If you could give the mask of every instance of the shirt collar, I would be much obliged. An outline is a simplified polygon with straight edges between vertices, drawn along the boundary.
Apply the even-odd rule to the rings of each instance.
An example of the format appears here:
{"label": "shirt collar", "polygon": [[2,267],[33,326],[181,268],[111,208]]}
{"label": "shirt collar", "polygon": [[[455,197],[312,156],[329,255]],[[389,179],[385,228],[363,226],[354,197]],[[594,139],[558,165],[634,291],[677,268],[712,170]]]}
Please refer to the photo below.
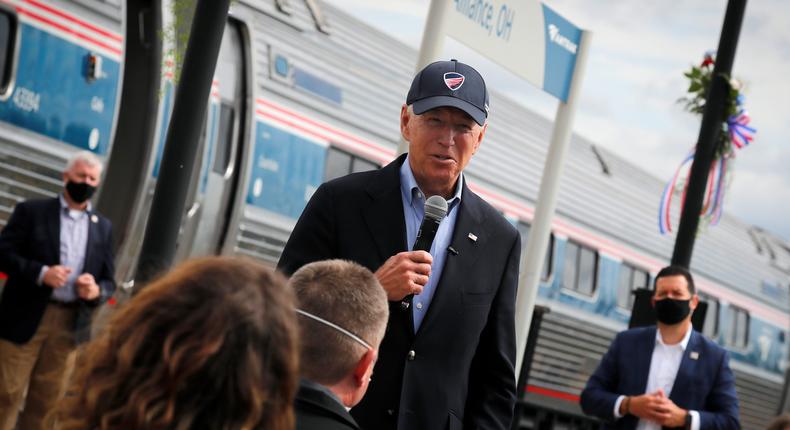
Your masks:
{"label": "shirt collar", "polygon": [[[418,196],[418,193],[425,199],[424,193],[419,188],[409,163],[409,157],[408,154],[400,168],[400,176],[401,192],[406,198],[409,204],[412,205],[414,198]],[[461,173],[456,184],[455,192],[452,198],[447,201],[449,209],[460,203],[461,199],[464,181],[464,175]]]}
{"label": "shirt collar", "polygon": [[60,204],[62,210],[71,210],[79,212],[88,213],[92,212],[92,205],[90,201],[89,200],[87,206],[84,211],[74,210],[70,208],[69,207],[62,192],[58,195]]}
{"label": "shirt collar", "polygon": [[688,330],[679,344],[672,345],[668,345],[664,343],[661,335],[660,329],[656,328],[656,344],[663,345],[669,347],[674,347],[678,345],[685,351],[689,342],[693,329],[690,323],[689,325]]}
{"label": "shirt collar", "polygon": [[336,401],[342,406],[348,410],[350,408],[347,408],[336,394],[327,387],[321,384],[315,382],[311,380],[305,378],[301,378],[301,384],[309,388],[322,392],[331,398]]}

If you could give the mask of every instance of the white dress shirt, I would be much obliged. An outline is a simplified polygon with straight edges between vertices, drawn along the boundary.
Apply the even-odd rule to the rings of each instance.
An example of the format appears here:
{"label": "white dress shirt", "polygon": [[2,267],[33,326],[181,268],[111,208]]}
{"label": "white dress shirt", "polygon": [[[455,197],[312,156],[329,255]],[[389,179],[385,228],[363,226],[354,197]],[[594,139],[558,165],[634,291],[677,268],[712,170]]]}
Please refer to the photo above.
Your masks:
{"label": "white dress shirt", "polygon": [[[656,330],[656,338],[651,360],[646,389],[646,393],[654,393],[660,388],[668,398],[672,390],[677,373],[693,329],[689,323],[689,327],[684,337],[679,343],[672,345],[664,343],[659,329]],[[640,419],[637,425],[636,430],[661,430],[661,425],[652,421]],[[699,430],[700,424],[700,419],[698,411],[689,411],[691,418],[691,430]],[[626,396],[621,395],[614,404],[614,414],[615,418],[623,417],[619,412],[621,403]]]}

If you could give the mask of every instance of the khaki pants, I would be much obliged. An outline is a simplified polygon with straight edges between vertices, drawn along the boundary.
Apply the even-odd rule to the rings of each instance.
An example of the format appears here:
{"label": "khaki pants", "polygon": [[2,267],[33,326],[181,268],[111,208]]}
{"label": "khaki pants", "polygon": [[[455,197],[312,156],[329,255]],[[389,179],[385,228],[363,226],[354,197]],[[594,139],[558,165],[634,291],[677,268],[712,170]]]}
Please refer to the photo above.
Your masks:
{"label": "khaki pants", "polygon": [[[45,420],[62,395],[67,377],[73,367],[75,346],[73,329],[77,310],[49,304],[46,309],[41,322],[33,338],[25,344],[20,345],[0,339],[0,430],[16,430],[28,430],[51,429],[53,424]],[[24,410],[20,413],[24,399]]]}

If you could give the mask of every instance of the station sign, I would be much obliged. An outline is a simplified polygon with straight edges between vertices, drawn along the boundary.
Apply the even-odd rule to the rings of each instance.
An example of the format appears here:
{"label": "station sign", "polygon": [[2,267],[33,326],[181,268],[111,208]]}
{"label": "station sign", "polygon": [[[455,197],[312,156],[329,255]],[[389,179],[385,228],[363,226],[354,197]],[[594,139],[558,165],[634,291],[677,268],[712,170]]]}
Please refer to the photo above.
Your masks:
{"label": "station sign", "polygon": [[537,0],[444,0],[450,2],[447,12],[446,30],[448,35],[564,102],[567,98],[576,61],[582,30]]}

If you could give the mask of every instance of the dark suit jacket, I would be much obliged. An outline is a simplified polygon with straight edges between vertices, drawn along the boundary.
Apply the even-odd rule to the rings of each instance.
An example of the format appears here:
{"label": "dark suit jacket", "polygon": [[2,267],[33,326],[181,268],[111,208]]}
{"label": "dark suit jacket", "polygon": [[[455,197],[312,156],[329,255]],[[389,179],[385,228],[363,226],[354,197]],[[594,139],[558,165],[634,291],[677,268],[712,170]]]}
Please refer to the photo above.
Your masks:
{"label": "dark suit jacket", "polygon": [[[429,309],[417,333],[413,329],[410,309],[403,311],[399,302],[390,302],[390,318],[368,392],[351,413],[363,429],[450,429],[463,428],[504,429],[510,427],[516,395],[514,370],[515,350],[514,310],[520,250],[519,234],[507,221],[479,197],[464,187],[451,243],[459,255],[449,254]],[[391,255],[407,250],[404,215],[400,189],[399,170],[405,155],[380,170],[349,175],[324,184],[316,191],[299,219],[279,261],[279,268],[289,275],[305,264],[323,259],[340,258],[355,261],[375,272]],[[477,241],[469,239],[469,232],[477,236]]]}
{"label": "dark suit jacket", "polygon": [[[43,265],[59,265],[60,255],[60,203],[58,198],[41,200],[32,200],[17,204],[7,224],[0,234],[0,270],[8,275],[0,303],[0,338],[19,344],[27,343],[36,332],[53,289],[36,283]],[[75,325],[75,340],[80,341],[87,340],[89,333],[90,318],[95,307],[112,295],[115,289],[111,231],[111,222],[95,212],[89,214],[89,228],[83,273],[92,273],[102,293],[99,299],[91,301],[81,300]]]}
{"label": "dark suit jacket", "polygon": [[295,400],[296,430],[359,430],[359,427],[353,418],[339,402],[322,391],[308,385],[302,381]]}
{"label": "dark suit jacket", "polygon": [[[694,330],[686,348],[669,398],[679,407],[700,412],[700,429],[739,429],[739,408],[735,390],[734,377],[728,363],[728,353],[723,349]],[[655,344],[656,326],[628,330],[618,334],[582,393],[581,406],[585,413],[596,416],[606,421],[602,429],[635,429],[639,418],[630,415],[614,421],[613,410],[615,402],[620,395],[640,395],[645,393],[652,354]]]}

